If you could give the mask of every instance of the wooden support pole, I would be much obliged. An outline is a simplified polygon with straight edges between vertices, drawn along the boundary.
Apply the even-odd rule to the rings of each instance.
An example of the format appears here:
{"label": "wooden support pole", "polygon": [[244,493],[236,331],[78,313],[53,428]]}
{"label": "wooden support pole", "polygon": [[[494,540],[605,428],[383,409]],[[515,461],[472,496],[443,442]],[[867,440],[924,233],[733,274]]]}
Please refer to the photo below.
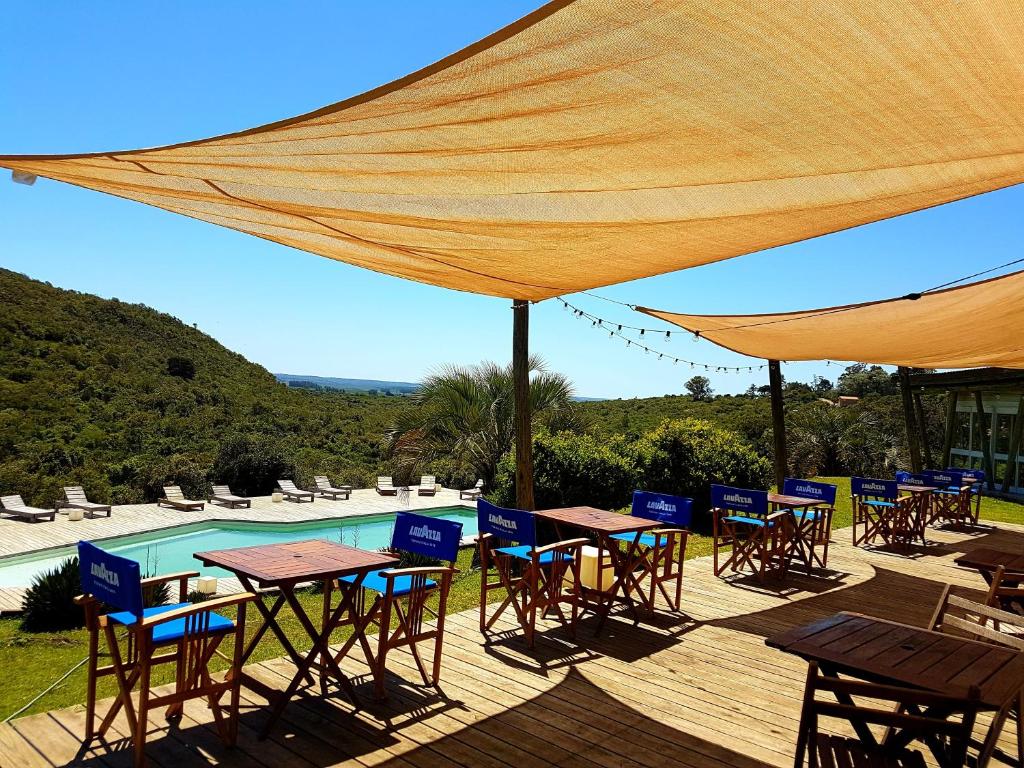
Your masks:
{"label": "wooden support pole", "polygon": [[922,399],[919,391],[914,391],[913,396],[915,415],[920,436],[920,442],[924,466],[927,468],[935,469],[932,459],[929,445],[926,422],[924,416]]}
{"label": "wooden support pole", "polygon": [[980,431],[980,440],[982,448],[984,467],[986,474],[986,485],[989,491],[994,490],[994,467],[991,448],[991,438],[989,430],[988,420],[984,410],[983,398],[980,390],[976,390],[974,393]]}
{"label": "wooden support pole", "polygon": [[956,417],[957,409],[958,394],[956,390],[951,390],[947,396],[947,402],[946,417],[941,470],[951,466],[951,453],[955,436]]}
{"label": "wooden support pole", "polygon": [[524,300],[513,300],[513,347],[512,352],[515,417],[516,493],[517,505],[520,509],[533,510],[535,506],[534,496],[532,452],[532,418],[529,395],[530,386],[529,355],[529,302]]}
{"label": "wooden support pole", "polygon": [[788,463],[786,439],[784,405],[783,401],[781,368],[779,360],[768,360],[774,444],[776,489],[781,493],[788,470]]}
{"label": "wooden support pole", "polygon": [[1020,451],[1022,436],[1024,433],[1024,395],[1019,400],[1016,417],[1015,417],[1011,434],[1006,468],[1001,488],[1002,493],[1008,493],[1011,485],[1011,480],[1017,465],[1017,461]]}
{"label": "wooden support pole", "polygon": [[903,407],[909,456],[913,473],[920,472],[923,470],[918,431],[916,427],[909,381],[909,370],[903,366],[898,366],[898,375]]}

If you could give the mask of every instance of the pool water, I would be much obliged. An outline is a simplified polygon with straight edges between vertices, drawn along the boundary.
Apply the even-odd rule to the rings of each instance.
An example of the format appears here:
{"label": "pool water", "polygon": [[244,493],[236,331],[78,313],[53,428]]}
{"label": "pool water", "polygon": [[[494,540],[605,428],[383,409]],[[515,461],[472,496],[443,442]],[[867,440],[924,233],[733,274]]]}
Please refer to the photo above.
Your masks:
{"label": "pool water", "polygon": [[[314,539],[325,539],[371,550],[389,546],[395,517],[391,514],[298,523],[269,523],[226,521],[212,521],[177,527],[171,530],[93,541],[106,550],[139,561],[143,574],[153,575],[183,571],[199,571],[202,575],[220,577],[232,575],[220,568],[203,566],[193,556],[194,552]],[[28,586],[36,574],[55,568],[59,563],[75,554],[75,546],[0,559],[0,587]],[[464,507],[446,507],[427,510],[417,510],[417,513],[463,523],[463,538],[477,535],[476,510]]]}

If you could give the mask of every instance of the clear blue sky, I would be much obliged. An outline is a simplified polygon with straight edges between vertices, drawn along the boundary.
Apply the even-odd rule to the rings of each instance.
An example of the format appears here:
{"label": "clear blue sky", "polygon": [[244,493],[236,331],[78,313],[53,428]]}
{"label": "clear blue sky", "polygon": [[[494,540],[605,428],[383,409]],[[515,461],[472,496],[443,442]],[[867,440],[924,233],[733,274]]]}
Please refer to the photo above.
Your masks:
{"label": "clear blue sky", "polygon": [[[111,150],[171,143],[242,129],[314,109],[394,79],[461,48],[523,15],[540,3],[515,0],[501,2],[273,3],[37,3],[21,0],[0,9],[4,40],[0,50],[0,154]],[[0,179],[0,265],[64,287],[151,305],[197,327],[271,371],[414,381],[438,363],[509,359],[511,317],[506,300],[473,296],[391,278],[133,203],[42,179],[33,188]],[[732,313],[790,310],[887,297],[930,287],[1020,256],[1023,189],[1012,189],[722,263],[599,290],[603,295],[639,304],[687,312]],[[640,353],[576,320],[551,300],[533,308],[531,348],[573,379],[582,395],[624,397],[680,392],[691,371]],[[655,344],[680,357],[735,367],[751,360],[683,337]],[[716,392],[737,392],[766,381],[766,370],[749,374],[709,374]],[[643,326],[640,315],[587,297],[569,299],[607,318]],[[840,369],[822,364],[793,364],[783,370],[790,379],[834,378]]]}

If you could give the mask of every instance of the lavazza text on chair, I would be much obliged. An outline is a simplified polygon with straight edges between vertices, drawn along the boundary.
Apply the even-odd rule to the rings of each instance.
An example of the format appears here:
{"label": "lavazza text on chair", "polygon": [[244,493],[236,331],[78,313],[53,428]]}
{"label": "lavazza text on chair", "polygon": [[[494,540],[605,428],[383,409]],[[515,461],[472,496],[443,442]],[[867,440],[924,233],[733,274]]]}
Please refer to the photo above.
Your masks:
{"label": "lavazza text on chair", "polygon": [[181,511],[201,511],[205,509],[205,501],[187,499],[178,485],[164,486],[164,497],[158,500],[158,506],[168,506]]}
{"label": "lavazza text on chair", "polygon": [[43,509],[29,506],[25,504],[20,495],[11,495],[0,497],[0,511],[34,522],[46,519],[52,521],[55,519],[56,509]]}

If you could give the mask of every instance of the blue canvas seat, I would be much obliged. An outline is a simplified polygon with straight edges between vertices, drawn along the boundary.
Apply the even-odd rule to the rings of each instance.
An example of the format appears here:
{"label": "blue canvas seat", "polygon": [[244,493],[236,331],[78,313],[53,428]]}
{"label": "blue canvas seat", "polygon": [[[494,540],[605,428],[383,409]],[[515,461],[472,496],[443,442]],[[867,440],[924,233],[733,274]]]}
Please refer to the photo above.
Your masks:
{"label": "blue canvas seat", "polygon": [[738,573],[748,567],[763,582],[769,567],[773,569],[783,564],[785,553],[781,521],[788,511],[770,512],[767,491],[746,489],[714,484],[711,488],[711,509],[713,529],[713,566],[715,574],[720,576],[727,570]]}
{"label": "blue canvas seat", "polygon": [[793,507],[784,521],[788,524],[786,567],[801,562],[809,575],[815,567],[826,568],[829,548],[837,487],[832,484],[798,478],[787,477],[784,481],[782,492],[784,496],[816,501],[815,507]]}
{"label": "blue canvas seat", "polygon": [[[654,547],[657,543],[657,537],[649,533],[641,533],[638,540],[640,545],[647,548]],[[627,532],[628,533],[611,534],[610,538],[617,541],[627,543],[632,543],[636,538],[636,534]]]}
{"label": "blue canvas seat", "polygon": [[[134,765],[139,767],[145,764],[145,739],[150,708],[168,704],[168,715],[181,712],[185,700],[202,699],[213,709],[218,732],[229,747],[236,739],[246,605],[257,597],[252,592],[216,598],[197,605],[186,602],[189,578],[199,574],[192,572],[142,579],[138,562],[109,553],[85,541],[78,543],[79,565],[83,594],[75,600],[84,609],[89,646],[85,734],[86,743],[105,734],[116,714],[123,708],[134,750]],[[119,692],[106,717],[96,726],[96,682],[104,676],[116,676]],[[151,667],[171,661],[177,666],[174,693],[155,696],[150,689]],[[178,581],[178,603],[144,607],[143,586],[158,585]],[[215,656],[229,661],[229,669],[222,679],[215,678],[208,665]],[[105,636],[110,664],[99,668],[99,633]],[[218,648],[226,638],[233,638],[233,657],[226,657]],[[213,610],[237,607],[237,618],[233,620]],[[114,607],[115,611],[101,616],[101,606]]]}
{"label": "blue canvas seat", "polygon": [[[477,500],[478,546],[481,566],[480,631],[486,635],[508,608],[512,608],[531,648],[534,644],[538,617],[555,616],[574,638],[580,605],[579,569],[581,548],[586,539],[573,539],[538,547],[534,515],[530,511],[497,507],[483,498]],[[506,595],[488,618],[489,594],[494,590],[502,590]],[[492,567],[496,575],[496,581],[490,578]]]}
{"label": "blue canvas seat", "polygon": [[[425,686],[438,686],[440,676],[447,600],[462,537],[462,523],[442,518],[403,511],[396,514],[389,551],[396,553],[406,552],[437,561],[437,565],[404,568],[398,567],[370,571],[361,580],[357,574],[338,578],[337,586],[346,592],[348,606],[334,627],[350,625],[355,629],[334,658],[340,662],[361,637],[365,647],[368,627],[376,626],[376,654],[370,655],[370,664],[374,667],[375,697],[385,699],[385,675],[387,654],[398,648],[409,648]],[[423,644],[432,645],[432,665],[429,673],[417,649]],[[373,601],[363,600],[363,589],[374,594]],[[433,625],[424,622],[425,617],[433,617]],[[436,608],[430,603],[436,597]]]}

